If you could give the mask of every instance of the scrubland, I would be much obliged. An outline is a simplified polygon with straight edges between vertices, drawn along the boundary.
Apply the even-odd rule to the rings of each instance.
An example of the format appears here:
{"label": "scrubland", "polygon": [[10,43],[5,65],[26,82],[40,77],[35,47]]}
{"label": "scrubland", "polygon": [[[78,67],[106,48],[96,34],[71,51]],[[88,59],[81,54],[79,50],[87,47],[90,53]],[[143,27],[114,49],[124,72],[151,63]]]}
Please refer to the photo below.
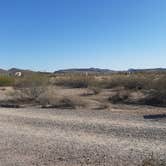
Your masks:
{"label": "scrubland", "polygon": [[109,74],[86,74],[82,73],[48,74],[34,73],[30,75],[20,77],[8,76],[0,76],[0,107],[1,138],[0,146],[2,150],[0,150],[0,163],[4,165],[66,165],[70,166],[79,165],[109,165],[126,165],[157,166],[166,165],[166,97],[166,72],[142,72],[130,73],[120,72]]}

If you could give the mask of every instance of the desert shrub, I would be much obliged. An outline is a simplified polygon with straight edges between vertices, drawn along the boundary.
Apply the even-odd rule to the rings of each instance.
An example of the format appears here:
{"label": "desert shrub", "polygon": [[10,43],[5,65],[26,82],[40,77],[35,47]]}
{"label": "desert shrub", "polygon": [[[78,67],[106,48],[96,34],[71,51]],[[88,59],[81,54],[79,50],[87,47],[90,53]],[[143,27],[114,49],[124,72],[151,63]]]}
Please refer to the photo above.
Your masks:
{"label": "desert shrub", "polygon": [[97,87],[90,87],[92,88],[88,88],[87,91],[80,95],[81,96],[90,96],[99,94],[101,91],[101,89]]}
{"label": "desert shrub", "polygon": [[33,87],[44,86],[49,84],[49,78],[47,76],[39,74],[32,74],[30,75],[19,78],[18,77],[15,81],[15,87],[18,88]]}
{"label": "desert shrub", "polygon": [[12,100],[17,103],[27,104],[30,103],[38,103],[38,100],[41,94],[44,93],[45,89],[42,87],[30,87],[26,88],[21,88],[16,90],[9,95],[14,96],[11,98],[13,98]]}
{"label": "desert shrub", "polygon": [[87,88],[91,83],[93,78],[90,76],[82,75],[72,74],[74,75],[70,75],[63,78],[61,78],[57,80],[56,80],[55,84],[59,86],[63,86],[73,88]]}
{"label": "desert shrub", "polygon": [[144,93],[146,97],[141,100],[144,104],[158,106],[166,106],[166,80],[165,76],[161,76],[157,78],[154,78],[150,81],[149,86],[146,87],[144,91]]}
{"label": "desert shrub", "polygon": [[40,103],[42,106],[42,108],[53,108],[68,109],[75,109],[76,107],[75,103],[70,99],[68,98],[64,98],[59,100],[54,101],[54,104],[48,104]]}
{"label": "desert shrub", "polygon": [[[134,73],[130,75],[120,74],[111,75],[110,78],[103,80],[102,79],[101,85],[105,88],[110,88],[123,87],[124,89],[120,94],[118,91],[118,93],[110,97],[109,100],[114,103],[123,102],[121,103],[137,104],[141,104],[157,106],[166,106],[166,74],[154,73]],[[131,99],[127,99],[127,95],[121,95],[123,94],[121,93],[125,91],[133,91],[138,92],[138,91],[144,94],[144,97],[138,98],[133,100],[130,98]]]}
{"label": "desert shrub", "polygon": [[52,108],[67,109],[75,109],[77,107],[84,107],[85,105],[81,100],[77,98],[78,99],[75,99],[67,97],[54,97],[54,100],[53,100],[50,98],[44,98],[41,100],[39,100],[42,107],[43,108]]}
{"label": "desert shrub", "polygon": [[45,92],[47,86],[49,81],[48,77],[44,76],[45,75],[36,74],[32,74],[30,75],[19,78],[16,78],[15,84],[14,86],[16,90],[15,95],[14,93],[15,97],[16,98],[20,101],[31,102],[37,102],[41,94]]}
{"label": "desert shrub", "polygon": [[94,95],[96,95],[100,93],[101,91],[101,89],[96,87],[92,87],[91,89]]}
{"label": "desert shrub", "polygon": [[71,100],[68,98],[64,98],[58,101],[60,102],[55,105],[57,108],[69,108],[74,109],[75,107],[75,103]]}
{"label": "desert shrub", "polygon": [[120,74],[122,75],[116,74],[118,75],[113,75],[106,79],[99,82],[99,86],[104,87],[102,88],[107,88],[124,87],[126,89],[143,89],[150,83],[148,79],[143,76],[137,75],[127,76],[129,75],[124,75]]}
{"label": "desert shrub", "polygon": [[23,93],[23,95],[27,96],[27,98],[36,100],[43,92],[44,94],[44,89],[45,91],[44,87],[29,87],[31,88],[27,88],[21,89],[21,93]]}
{"label": "desert shrub", "polygon": [[118,92],[108,98],[109,101],[114,104],[118,103],[122,103],[121,102],[123,103],[126,102],[126,101],[129,97],[129,92]]}
{"label": "desert shrub", "polygon": [[123,87],[127,89],[141,89],[150,88],[151,82],[153,78],[151,75],[137,74],[128,75],[124,74],[112,74],[106,77],[102,76],[99,77],[103,79],[98,79],[93,75],[85,76],[87,75],[76,74],[72,74],[70,75],[66,75],[62,77],[57,79],[55,82],[56,85],[74,88],[85,88],[89,87],[104,88],[108,88]]}
{"label": "desert shrub", "polygon": [[166,76],[165,75],[163,76],[164,75],[154,78],[149,82],[151,82],[150,86],[151,85],[149,89],[154,89],[158,91],[166,91]]}
{"label": "desert shrub", "polygon": [[41,93],[41,94],[37,99],[38,103],[44,108],[68,108],[73,109],[77,107],[77,106],[80,107],[84,107],[84,103],[79,96],[75,97],[76,96],[66,96],[62,94],[58,94],[56,88],[54,86],[50,86],[45,88],[43,93]]}
{"label": "desert shrub", "polygon": [[[108,98],[109,101],[114,104],[118,103],[131,104],[147,105],[156,106],[166,106],[166,93],[157,91],[155,90],[150,90],[142,91],[141,94],[143,95],[136,95],[138,96],[133,98],[133,91],[120,90],[122,91],[118,91],[114,94]],[[138,92],[136,92],[134,93],[139,94],[139,91],[136,91]]]}
{"label": "desert shrub", "polygon": [[142,99],[140,99],[140,103],[148,105],[157,106],[166,106],[166,91],[160,91],[156,90],[152,89],[154,90],[146,91],[145,94],[146,96]]}
{"label": "desert shrub", "polygon": [[0,76],[0,86],[13,86],[15,81],[13,77],[9,76]]}

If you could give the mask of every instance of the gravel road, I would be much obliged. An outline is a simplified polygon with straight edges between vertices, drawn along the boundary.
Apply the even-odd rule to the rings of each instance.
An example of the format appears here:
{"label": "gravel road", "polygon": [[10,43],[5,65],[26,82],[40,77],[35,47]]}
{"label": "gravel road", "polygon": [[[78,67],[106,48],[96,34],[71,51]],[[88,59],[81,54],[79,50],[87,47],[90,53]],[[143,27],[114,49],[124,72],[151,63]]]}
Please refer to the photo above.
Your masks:
{"label": "gravel road", "polygon": [[42,109],[35,108],[13,109],[0,108],[0,166],[32,166],[30,165],[39,166],[82,166],[86,165],[95,166],[100,165],[102,166],[139,165],[144,158],[152,153],[162,159],[166,159],[166,118],[156,119],[144,119],[143,115],[153,114],[157,113],[162,114],[166,114],[166,109],[150,108],[146,108],[142,107],[138,108],[133,107],[129,109],[128,108],[122,109],[114,108],[107,110],[90,110],[78,109],[74,110]]}

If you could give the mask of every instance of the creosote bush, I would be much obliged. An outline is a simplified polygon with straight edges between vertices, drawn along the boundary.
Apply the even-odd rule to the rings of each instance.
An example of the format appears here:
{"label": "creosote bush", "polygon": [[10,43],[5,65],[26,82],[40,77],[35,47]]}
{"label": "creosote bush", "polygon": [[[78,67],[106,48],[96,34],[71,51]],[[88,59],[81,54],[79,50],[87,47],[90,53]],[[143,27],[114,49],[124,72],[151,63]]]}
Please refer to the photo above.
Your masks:
{"label": "creosote bush", "polygon": [[[85,96],[92,95],[96,95],[100,93],[101,89],[121,89],[120,92],[116,91],[117,93],[108,99],[113,103],[118,103],[118,102],[130,104],[142,104],[158,106],[166,106],[166,73],[149,72],[140,72],[136,73],[129,74],[123,73],[116,73],[104,75],[102,74],[94,75],[96,74],[91,74],[87,75],[82,73],[73,73],[61,75],[55,75],[50,78],[49,75],[44,75],[39,73],[35,73],[18,78],[16,78],[9,76],[0,76],[0,86],[14,86],[17,90],[21,91],[22,95],[26,96],[28,98],[33,100],[37,100],[40,96],[45,91],[48,86],[53,86],[55,85],[70,88],[86,88],[88,89],[87,93],[83,94]],[[131,97],[130,93],[134,92],[139,92],[145,95],[141,98],[131,100],[130,96]]]}
{"label": "creosote bush", "polygon": [[13,77],[9,76],[0,76],[0,86],[13,86],[14,85],[15,79]]}
{"label": "creosote bush", "polygon": [[33,87],[45,86],[49,84],[49,78],[46,76],[39,74],[35,74],[37,73],[26,76],[18,78],[16,78],[15,83],[15,87],[18,88]]}
{"label": "creosote bush", "polygon": [[[160,74],[152,73],[138,73],[140,74],[135,73],[137,74],[125,75],[115,75],[111,78],[105,82],[105,88],[112,88],[121,87],[125,88],[119,92],[117,90],[117,93],[109,98],[109,101],[113,102],[111,103],[116,103],[135,104],[142,104],[156,106],[166,106],[166,74],[164,73]],[[136,92],[136,93],[140,92],[144,95],[140,98],[132,99],[132,97],[130,97],[130,94],[134,92]],[[128,91],[128,95],[123,93],[127,91]]]}
{"label": "creosote bush", "polygon": [[126,99],[127,101],[130,95],[129,92],[123,91],[125,92],[118,92],[114,94],[114,95],[109,97],[108,100],[114,104],[118,103],[122,103],[126,102]]}
{"label": "creosote bush", "polygon": [[87,88],[91,83],[93,79],[93,77],[91,76],[82,75],[80,74],[81,75],[75,74],[71,75],[64,76],[63,78],[61,78],[56,80],[55,84],[61,86],[63,86],[73,88]]}

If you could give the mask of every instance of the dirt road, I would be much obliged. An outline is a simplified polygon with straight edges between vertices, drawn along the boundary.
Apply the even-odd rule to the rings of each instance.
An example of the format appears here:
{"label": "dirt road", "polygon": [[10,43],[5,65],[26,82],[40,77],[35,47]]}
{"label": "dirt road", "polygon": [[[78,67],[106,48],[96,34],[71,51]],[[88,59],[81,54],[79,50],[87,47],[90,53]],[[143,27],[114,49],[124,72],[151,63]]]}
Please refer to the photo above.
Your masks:
{"label": "dirt road", "polygon": [[19,109],[8,109],[0,108],[0,166],[29,166],[33,165],[38,166],[73,166],[96,165],[106,166],[117,165],[137,165],[143,160],[146,155],[153,153],[162,159],[166,158],[166,118],[156,119],[144,119],[143,115],[153,114],[157,113],[162,114],[166,113],[166,109],[148,108],[144,109],[140,108],[121,109],[113,108],[109,110],[83,110],[79,109],[75,110],[50,110],[33,108]]}

